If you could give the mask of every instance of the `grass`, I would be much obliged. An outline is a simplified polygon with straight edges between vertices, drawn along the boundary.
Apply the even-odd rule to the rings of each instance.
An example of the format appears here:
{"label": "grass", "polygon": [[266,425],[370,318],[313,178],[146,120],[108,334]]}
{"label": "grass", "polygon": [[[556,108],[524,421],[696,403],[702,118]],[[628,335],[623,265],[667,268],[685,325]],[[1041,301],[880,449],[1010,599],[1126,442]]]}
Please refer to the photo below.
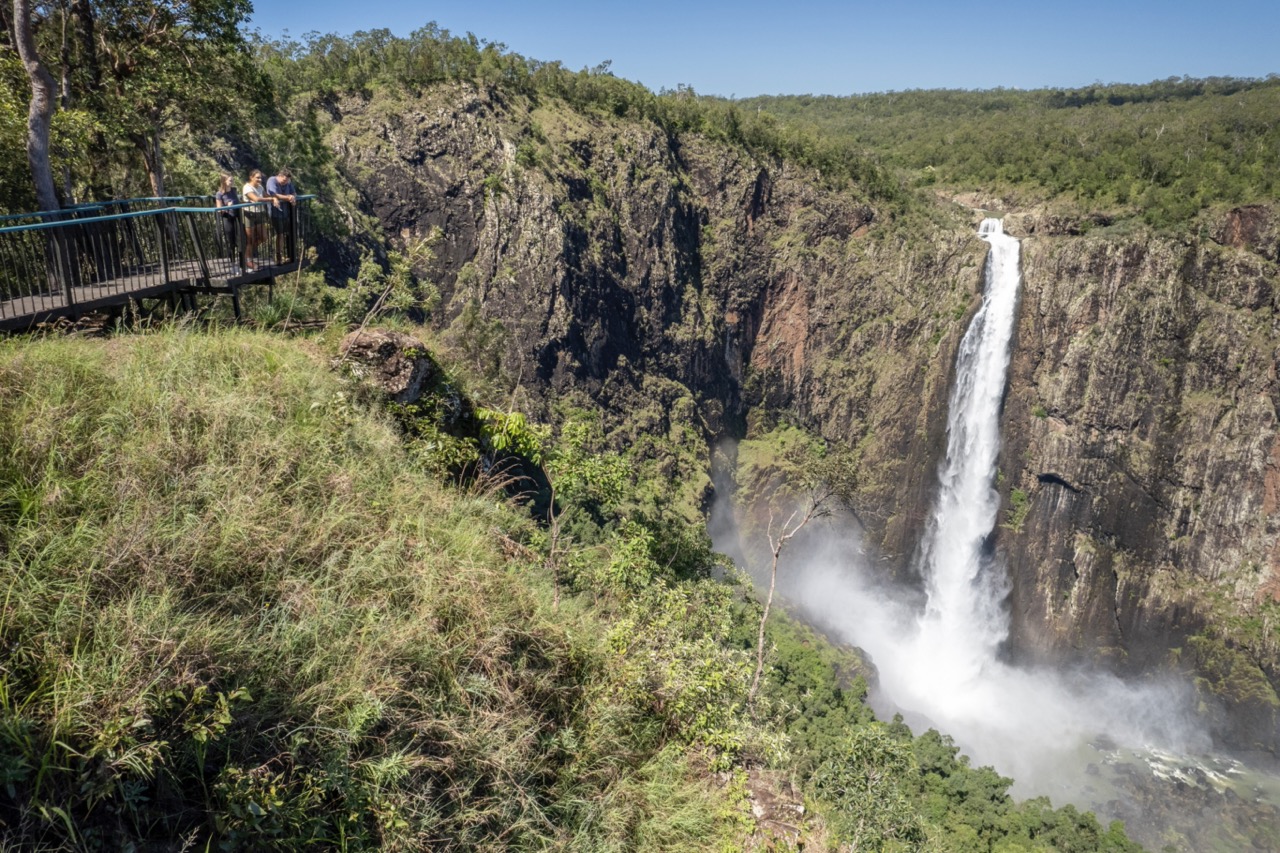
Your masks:
{"label": "grass", "polygon": [[[598,493],[600,519],[550,549],[545,531],[483,482],[469,488],[444,483],[378,398],[332,369],[337,331],[293,339],[245,330],[172,328],[102,340],[51,338],[0,343],[0,848],[33,850],[230,849],[680,851],[741,849],[756,827],[745,802],[749,769],[771,766],[806,783],[846,766],[849,738],[870,733],[857,657],[782,617],[771,619],[770,665],[760,701],[748,708],[746,632],[754,632],[758,607],[734,585],[708,575],[717,558],[678,514],[653,515],[626,492],[658,488],[642,476]],[[890,793],[854,799],[824,790],[826,809],[881,821],[900,818],[933,838],[944,824],[970,826],[988,842],[1014,839],[1014,825],[985,826],[961,799],[950,795],[926,799],[931,777],[909,755],[913,742],[904,725],[886,728],[886,752],[899,773]],[[611,480],[617,472],[569,446],[550,446],[555,476]],[[957,780],[984,773],[997,780],[991,801],[1027,824],[1003,793],[1007,783],[988,771],[971,771],[948,746],[936,763]],[[806,814],[805,843],[820,849],[829,839],[820,820]]]}
{"label": "grass", "polygon": [[683,849],[716,837],[723,810],[691,806],[724,799],[688,761],[697,751],[662,752],[663,740],[642,737],[650,711],[613,684],[604,626],[587,612],[567,621],[547,612],[548,582],[539,568],[505,556],[495,533],[527,539],[527,522],[506,504],[452,490],[414,469],[393,426],[362,394],[329,370],[327,353],[315,343],[235,330],[207,334],[173,330],[104,341],[63,339],[11,342],[0,346],[0,584],[0,845],[108,850],[161,841],[224,846],[419,849]]}

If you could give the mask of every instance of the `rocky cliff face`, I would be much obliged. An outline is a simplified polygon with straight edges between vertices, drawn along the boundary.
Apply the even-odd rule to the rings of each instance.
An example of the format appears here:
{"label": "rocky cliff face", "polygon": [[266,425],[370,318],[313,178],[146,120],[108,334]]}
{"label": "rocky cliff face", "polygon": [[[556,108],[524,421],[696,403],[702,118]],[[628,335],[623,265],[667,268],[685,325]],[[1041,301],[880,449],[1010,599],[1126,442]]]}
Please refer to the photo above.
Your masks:
{"label": "rocky cliff face", "polygon": [[1001,543],[1013,578],[1013,649],[1029,658],[1100,657],[1132,672],[1171,662],[1195,672],[1206,696],[1217,695],[1235,719],[1230,735],[1243,746],[1277,747],[1275,602],[1280,592],[1280,440],[1277,435],[1280,281],[1274,261],[1275,244],[1255,210],[1233,212],[1216,234],[1223,242],[1135,237],[1028,237],[1023,244],[1024,291],[1005,412],[1002,468],[1010,501]]}
{"label": "rocky cliff face", "polygon": [[[613,439],[687,485],[690,507],[707,500],[710,449],[719,438],[748,434],[782,411],[859,454],[857,509],[887,563],[905,572],[929,507],[955,350],[977,299],[985,251],[967,216],[941,210],[921,223],[897,222],[854,190],[824,187],[818,176],[694,136],[673,138],[652,125],[451,86],[393,100],[351,99],[336,106],[330,139],[345,170],[388,235],[403,247],[430,236],[435,258],[421,269],[442,289],[441,322],[482,372],[533,409],[583,401],[606,412]],[[1277,643],[1271,608],[1280,589],[1280,444],[1277,440],[1275,233],[1268,210],[1234,212],[1213,233],[1218,242],[1110,235],[1053,236],[1078,229],[1040,228],[1024,242],[1025,287],[1004,418],[1003,484],[1010,514],[997,538],[1012,571],[1013,652],[1026,658],[1097,657],[1131,670],[1172,663],[1191,669],[1231,711],[1237,741],[1275,746]]]}
{"label": "rocky cliff face", "polygon": [[744,435],[751,421],[785,410],[835,440],[862,448],[864,508],[889,553],[902,553],[914,540],[933,471],[953,353],[979,286],[984,247],[961,219],[942,216],[919,233],[889,221],[855,190],[824,188],[816,175],[694,136],[671,137],[653,125],[502,97],[460,86],[389,104],[353,99],[338,106],[330,142],[388,234],[403,244],[435,234],[435,261],[424,272],[441,285],[444,321],[465,349],[496,327],[492,357],[477,353],[477,365],[524,387],[534,408],[583,394],[610,413],[619,447],[655,434],[698,445],[691,470],[669,470],[696,485],[695,500],[706,498],[709,449],[720,438]]}

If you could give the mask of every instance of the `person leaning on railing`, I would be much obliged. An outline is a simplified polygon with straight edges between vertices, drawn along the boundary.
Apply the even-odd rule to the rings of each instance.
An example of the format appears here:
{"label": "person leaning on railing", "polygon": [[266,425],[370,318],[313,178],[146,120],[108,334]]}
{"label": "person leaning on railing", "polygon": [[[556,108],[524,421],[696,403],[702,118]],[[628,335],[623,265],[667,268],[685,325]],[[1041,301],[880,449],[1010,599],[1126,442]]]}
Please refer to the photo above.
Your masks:
{"label": "person leaning on railing", "polygon": [[[255,207],[249,210],[248,223],[245,228],[248,245],[247,256],[257,257],[256,250],[266,239],[266,225],[267,215],[265,202],[271,201],[263,184],[263,173],[259,170],[254,170],[250,173],[249,180],[241,190],[245,202],[255,203]],[[246,269],[251,270],[257,268],[246,261]],[[272,206],[278,203],[273,202]]]}
{"label": "person leaning on railing", "polygon": [[234,208],[239,202],[233,183],[233,177],[229,174],[223,173],[220,177],[218,190],[215,196],[215,207],[220,208],[233,208],[220,211],[218,215],[219,224],[232,270],[232,275],[238,275],[242,269],[252,269],[248,259],[248,252],[244,233],[240,223],[240,211]]}
{"label": "person leaning on railing", "polygon": [[295,249],[294,208],[298,193],[292,182],[291,170],[283,168],[266,181],[266,193],[274,201],[270,212],[272,225],[276,236],[275,259],[276,263],[285,263],[296,259]]}

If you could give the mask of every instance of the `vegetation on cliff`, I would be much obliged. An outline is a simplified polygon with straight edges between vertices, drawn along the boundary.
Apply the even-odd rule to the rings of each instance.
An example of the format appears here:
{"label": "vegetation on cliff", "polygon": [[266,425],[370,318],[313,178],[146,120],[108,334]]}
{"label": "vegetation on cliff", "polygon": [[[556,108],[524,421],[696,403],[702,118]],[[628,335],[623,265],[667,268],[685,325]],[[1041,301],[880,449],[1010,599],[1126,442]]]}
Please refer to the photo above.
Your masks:
{"label": "vegetation on cliff", "polygon": [[805,129],[875,157],[885,167],[903,172],[916,185],[1006,196],[1021,205],[1052,198],[1111,219],[1132,215],[1157,228],[1184,227],[1199,211],[1212,206],[1270,202],[1280,190],[1280,131],[1273,119],[1280,107],[1280,77],[1273,75],[1264,79],[1176,78],[1144,84],[1097,85],[1075,90],[926,90],[850,96],[783,96],[751,98],[735,104],[745,112],[762,111],[798,133]]}
{"label": "vegetation on cliff", "polygon": [[[0,832],[7,846],[109,850],[159,841],[225,848],[462,849],[501,847],[576,849],[740,849],[757,830],[745,798],[764,764],[798,774],[830,817],[831,827],[804,821],[810,839],[873,838],[942,850],[970,849],[953,838],[1001,840],[1012,849],[1132,849],[1116,829],[1103,833],[1091,817],[1008,800],[1005,779],[966,766],[943,739],[873,722],[846,654],[787,621],[773,622],[774,652],[759,703],[746,707],[751,627],[760,610],[739,586],[710,577],[717,561],[698,534],[636,504],[632,471],[591,453],[597,439],[581,413],[564,419],[553,442],[521,420],[500,425],[515,442],[499,452],[493,418],[462,415],[463,379],[438,365],[417,410],[389,409],[366,385],[330,368],[332,336],[290,340],[267,332],[168,330],[133,336],[8,341],[0,352],[0,433],[8,450],[0,466],[0,531],[5,595],[0,628]],[[562,529],[532,523],[492,474],[441,482],[431,457],[445,450],[410,426],[424,418],[493,462],[532,435],[557,483]]]}
{"label": "vegetation on cliff", "polygon": [[[856,502],[892,553],[911,541],[954,342],[971,305],[979,258],[956,210],[933,206],[913,189],[978,189],[1176,225],[1205,207],[1274,193],[1274,129],[1258,121],[1280,89],[1271,81],[1212,81],[1066,93],[910,93],[855,102],[874,121],[817,132],[769,117],[785,103],[733,104],[682,90],[655,94],[597,68],[574,72],[430,26],[405,39],[378,32],[256,45],[239,36],[227,43],[245,75],[223,123],[196,122],[190,79],[132,143],[108,119],[117,102],[85,95],[55,123],[55,159],[67,196],[147,193],[137,158],[163,149],[168,192],[208,194],[216,171],[290,164],[318,204],[327,276],[346,290],[296,292],[256,313],[267,325],[308,312],[358,324],[372,305],[432,318],[443,367],[425,398],[387,409],[363,387],[327,370],[334,334],[292,341],[260,333],[171,331],[130,340],[21,342],[0,352],[0,429],[11,452],[0,464],[0,528],[8,593],[0,627],[0,829],[11,844],[113,848],[140,840],[195,839],[238,847],[700,849],[797,840],[747,808],[773,773],[795,779],[825,819],[797,826],[808,843],[937,849],[1132,849],[1117,827],[1104,832],[1090,815],[1009,800],[1007,779],[967,764],[944,737],[872,719],[857,657],[782,617],[772,619],[760,702],[745,701],[759,606],[721,572],[700,525],[709,489],[707,442],[724,434],[767,440],[747,449],[762,470],[777,462],[767,434],[776,426],[815,454],[846,444]],[[1274,659],[1274,626],[1267,620],[1198,638],[1186,646],[1214,693],[1245,692],[1266,715],[1277,706],[1253,667]],[[0,150],[20,164],[23,82],[7,51],[0,58]],[[506,496],[504,474],[475,471],[513,457],[538,490],[533,513]],[[25,176],[0,170],[0,206],[31,207]],[[1009,531],[1034,523],[1034,493],[1025,490]],[[59,29],[49,17],[38,33],[53,58]],[[1247,167],[1218,182],[1232,149]]]}

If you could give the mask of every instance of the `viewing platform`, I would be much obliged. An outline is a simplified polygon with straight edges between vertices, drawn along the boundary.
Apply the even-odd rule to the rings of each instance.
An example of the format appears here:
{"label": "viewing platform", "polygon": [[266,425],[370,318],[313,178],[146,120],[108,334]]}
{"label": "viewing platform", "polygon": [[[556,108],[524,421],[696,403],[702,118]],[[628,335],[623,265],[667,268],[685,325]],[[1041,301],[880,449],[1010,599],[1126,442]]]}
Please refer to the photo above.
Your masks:
{"label": "viewing platform", "polygon": [[[23,330],[60,317],[77,317],[93,311],[117,309],[146,298],[163,298],[193,306],[196,294],[230,294],[237,319],[241,314],[240,287],[258,284],[273,285],[277,277],[299,270],[310,233],[310,212],[314,196],[306,195],[274,217],[265,201],[215,209],[212,197],[143,198],[88,204],[47,212],[0,215],[0,330]],[[243,267],[247,225],[261,227],[262,240],[248,256],[249,268]]]}

